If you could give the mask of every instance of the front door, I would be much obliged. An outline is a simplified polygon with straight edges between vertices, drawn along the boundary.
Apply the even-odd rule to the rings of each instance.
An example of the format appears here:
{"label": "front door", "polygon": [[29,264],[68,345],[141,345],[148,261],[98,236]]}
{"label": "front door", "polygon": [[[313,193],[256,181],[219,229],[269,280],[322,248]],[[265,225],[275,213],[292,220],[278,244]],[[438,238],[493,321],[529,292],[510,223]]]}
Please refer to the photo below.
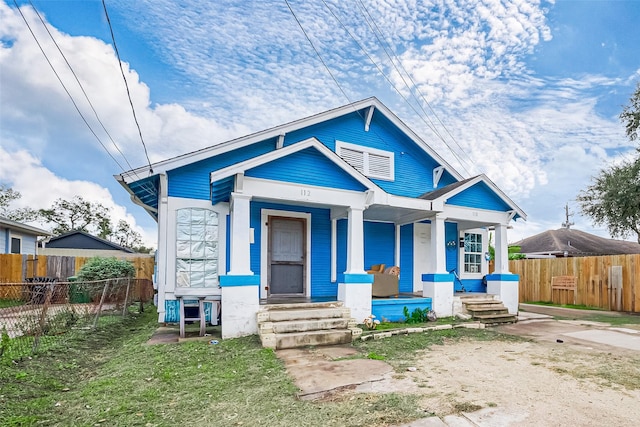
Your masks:
{"label": "front door", "polygon": [[301,218],[272,217],[268,219],[269,229],[269,267],[268,278],[270,295],[299,295],[304,294],[305,272],[305,240],[306,220]]}

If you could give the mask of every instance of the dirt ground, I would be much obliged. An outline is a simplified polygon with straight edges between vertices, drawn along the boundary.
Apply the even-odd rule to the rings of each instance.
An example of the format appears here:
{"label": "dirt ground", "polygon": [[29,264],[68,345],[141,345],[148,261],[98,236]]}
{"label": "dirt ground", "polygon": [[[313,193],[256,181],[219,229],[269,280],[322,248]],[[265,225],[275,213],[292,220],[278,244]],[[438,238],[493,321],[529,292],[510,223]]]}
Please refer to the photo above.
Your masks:
{"label": "dirt ground", "polygon": [[530,426],[637,426],[640,419],[640,391],[625,388],[626,374],[635,371],[636,382],[640,376],[640,357],[635,357],[626,351],[612,351],[546,342],[473,342],[453,343],[431,347],[416,364],[416,371],[406,373],[422,391],[421,405],[425,411],[441,417],[460,411],[471,412],[475,409],[494,407],[500,410],[507,425]]}

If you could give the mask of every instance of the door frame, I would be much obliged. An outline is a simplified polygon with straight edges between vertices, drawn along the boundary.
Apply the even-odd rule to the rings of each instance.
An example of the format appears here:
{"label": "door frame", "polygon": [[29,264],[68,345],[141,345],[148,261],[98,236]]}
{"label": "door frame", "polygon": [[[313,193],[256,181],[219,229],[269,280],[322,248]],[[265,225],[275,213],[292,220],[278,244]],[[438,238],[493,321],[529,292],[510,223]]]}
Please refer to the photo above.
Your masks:
{"label": "door frame", "polygon": [[307,297],[311,297],[311,213],[269,209],[261,209],[260,248],[260,298],[265,299],[269,296],[268,283],[268,278],[270,277],[269,264],[269,242],[270,230],[268,224],[269,217],[279,217],[285,219],[304,219],[305,226],[303,228],[303,255],[304,259],[303,282],[303,296]]}

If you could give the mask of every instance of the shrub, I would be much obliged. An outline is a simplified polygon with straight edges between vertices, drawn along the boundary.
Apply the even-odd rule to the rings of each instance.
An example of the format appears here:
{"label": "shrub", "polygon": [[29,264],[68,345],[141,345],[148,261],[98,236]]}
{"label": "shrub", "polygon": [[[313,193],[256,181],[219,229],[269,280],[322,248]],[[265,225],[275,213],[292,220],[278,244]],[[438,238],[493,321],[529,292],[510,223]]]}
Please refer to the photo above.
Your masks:
{"label": "shrub", "polygon": [[80,281],[91,281],[116,278],[131,277],[135,277],[135,267],[129,262],[125,260],[119,260],[114,257],[109,258],[99,257],[94,257],[89,260],[80,270],[77,275],[77,279]]}

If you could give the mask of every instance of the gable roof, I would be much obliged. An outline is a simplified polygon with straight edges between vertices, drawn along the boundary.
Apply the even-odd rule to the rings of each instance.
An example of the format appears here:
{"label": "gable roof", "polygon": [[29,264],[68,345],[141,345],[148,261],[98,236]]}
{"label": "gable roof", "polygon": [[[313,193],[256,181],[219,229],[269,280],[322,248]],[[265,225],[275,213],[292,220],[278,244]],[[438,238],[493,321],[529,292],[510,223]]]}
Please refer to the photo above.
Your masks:
{"label": "gable roof", "polygon": [[566,250],[568,256],[587,256],[606,255],[635,254],[640,253],[640,244],[634,242],[610,239],[605,238],[574,229],[561,228],[556,230],[549,230],[527,238],[515,243],[510,246],[520,246],[520,252],[526,254],[536,254],[563,255]]}
{"label": "gable roof", "polygon": [[[375,109],[404,133],[419,147],[441,165],[453,176],[457,179],[464,178],[412,130],[375,97],[365,99],[311,116],[219,144],[156,163],[116,175],[115,177],[124,186],[155,174],[162,173],[230,151],[272,138],[277,138],[293,131],[366,109]],[[364,120],[369,120],[370,114],[362,114]]]}
{"label": "gable roof", "polygon": [[134,251],[109,241],[80,230],[74,230],[61,235],[59,236],[53,237],[45,244],[49,248],[82,249],[109,250],[117,250],[129,253],[134,253]]}
{"label": "gable roof", "polygon": [[37,236],[51,236],[52,234],[45,230],[25,224],[2,217],[0,217],[0,227],[15,230],[25,234]]}
{"label": "gable roof", "polygon": [[433,191],[422,194],[419,198],[432,201],[433,202],[442,201],[443,203],[457,195],[460,194],[478,184],[484,184],[506,205],[514,212],[514,218],[521,218],[526,220],[526,213],[491,181],[486,175],[482,174],[451,184]]}

